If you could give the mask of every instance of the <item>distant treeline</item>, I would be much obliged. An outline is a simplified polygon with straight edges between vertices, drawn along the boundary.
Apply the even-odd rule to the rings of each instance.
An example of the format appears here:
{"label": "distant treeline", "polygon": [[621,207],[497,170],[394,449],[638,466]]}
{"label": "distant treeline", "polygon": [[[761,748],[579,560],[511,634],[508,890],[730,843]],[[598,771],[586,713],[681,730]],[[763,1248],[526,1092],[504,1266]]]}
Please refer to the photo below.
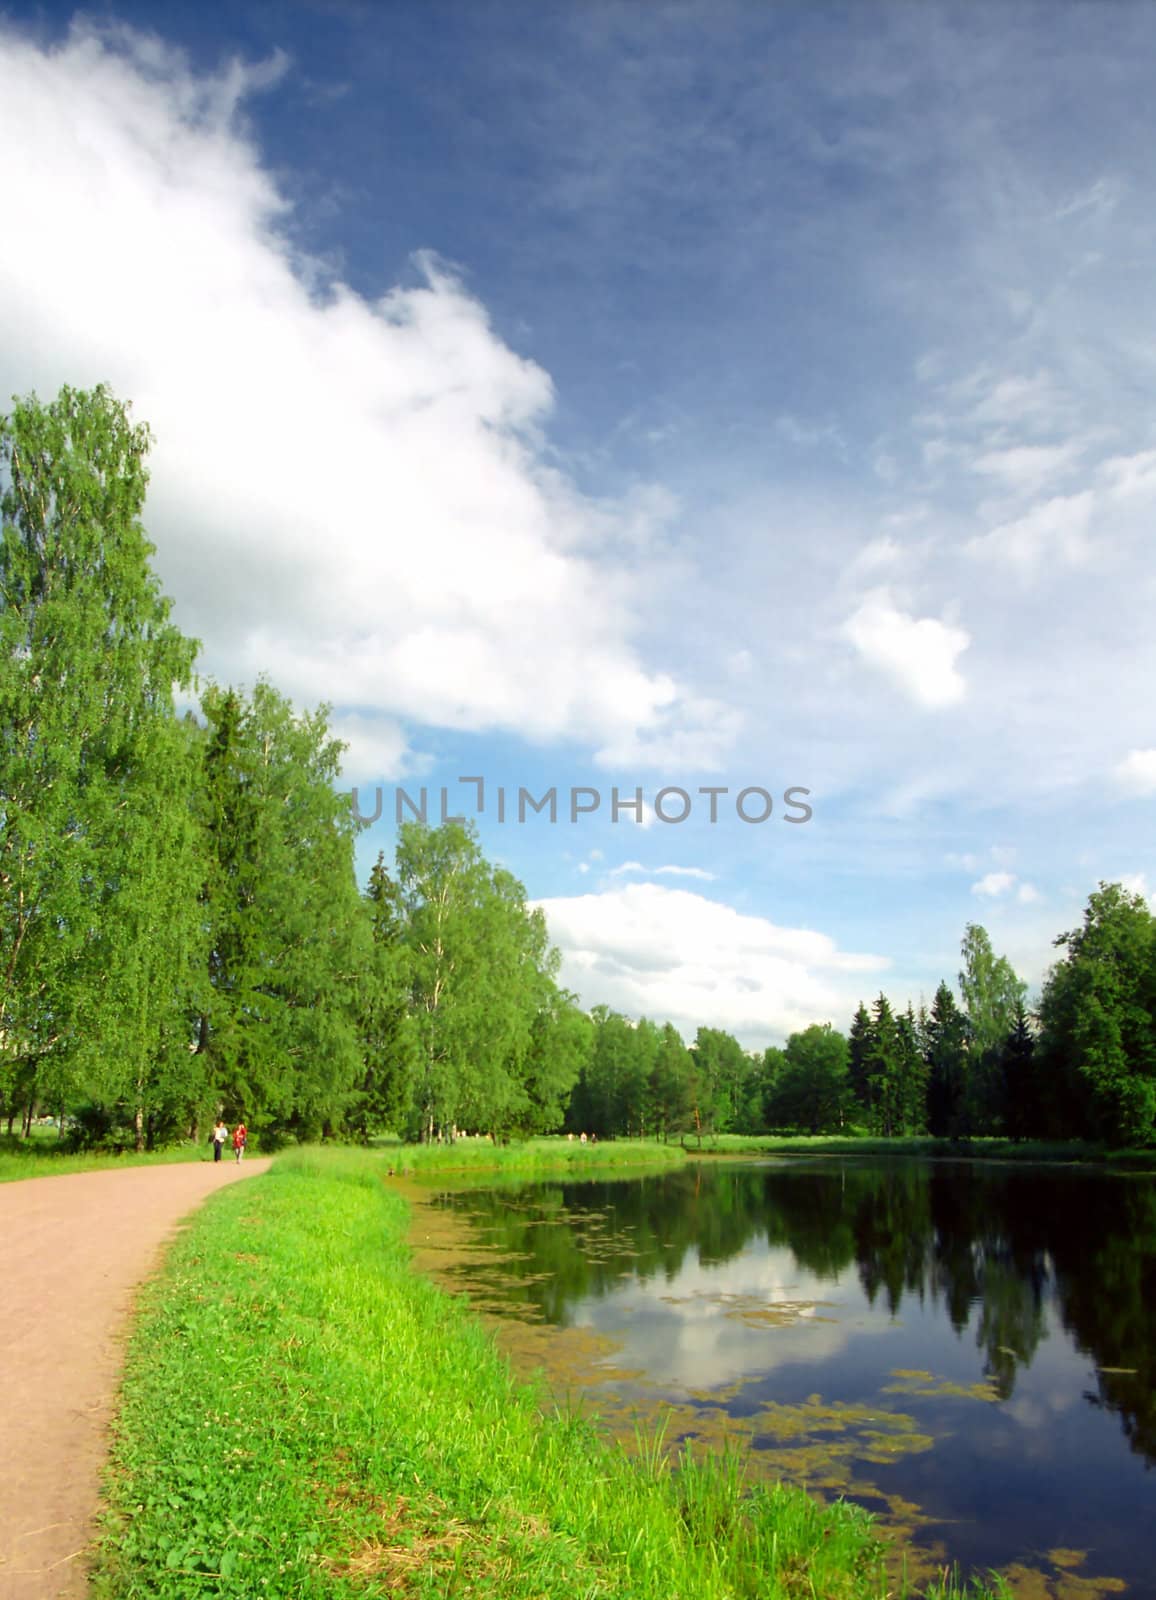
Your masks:
{"label": "distant treeline", "polygon": [[1102,885],[1047,983],[1037,1019],[1027,1017],[1023,986],[976,926],[965,935],[960,1009],[943,983],[929,1013],[893,1015],[885,996],[857,1014],[848,1039],[827,1025],[792,1035],[785,1048],[751,1055],[728,1033],[703,1027],[689,1049],[675,1028],[581,1007],[557,982],[559,959],[520,882],[484,859],[472,827],[404,825],[391,871],[380,856],[362,893],[353,868],[358,822],[337,783],[342,745],[330,733],[327,708],[300,714],[264,679],[249,693],[195,682],[196,644],[171,623],[142,523],[149,435],[104,388],[17,403],[0,430],[0,1115],[25,1134],[40,1111],[65,1117],[74,1143],[150,1146],[203,1135],[216,1115],[245,1120],[261,1141],[367,1136],[387,1130],[432,1140],[467,1130],[503,1138],[563,1128],[608,1136],[787,1130],[1077,1135],[1132,1142],[1153,1134],[1156,1075],[1156,934],[1143,899]]}

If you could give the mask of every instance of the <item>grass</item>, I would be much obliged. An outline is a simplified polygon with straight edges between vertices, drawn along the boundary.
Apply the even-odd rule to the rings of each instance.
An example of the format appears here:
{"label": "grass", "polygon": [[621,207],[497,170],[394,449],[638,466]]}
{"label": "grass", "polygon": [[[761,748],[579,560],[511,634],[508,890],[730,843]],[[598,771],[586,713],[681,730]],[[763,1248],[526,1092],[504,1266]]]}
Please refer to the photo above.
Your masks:
{"label": "grass", "polygon": [[91,1600],[183,1600],[211,1596],[330,1600],[380,1596],[538,1600],[877,1600],[890,1592],[870,1516],[848,1503],[825,1509],[798,1490],[746,1484],[737,1452],[672,1462],[660,1439],[644,1440],[637,1460],[576,1415],[541,1411],[541,1395],[517,1382],[467,1307],[409,1269],[407,1207],[379,1181],[387,1157],[347,1151],[294,1151],[279,1158],[269,1173],[215,1194],[171,1248],[163,1272],[144,1289],[128,1357],[110,1470],[104,1528],[92,1577]]}
{"label": "grass", "polygon": [[212,1159],[212,1152],[207,1142],[203,1145],[186,1143],[151,1152],[115,1154],[107,1153],[87,1153],[69,1154],[59,1148],[56,1131],[35,1130],[28,1141],[0,1134],[0,1182],[14,1181],[37,1177],[122,1168],[130,1166],[165,1164]]}
{"label": "grass", "polygon": [[543,1171],[565,1176],[598,1175],[609,1169],[685,1165],[687,1154],[678,1143],[629,1140],[580,1143],[562,1136],[536,1138],[507,1146],[495,1146],[486,1138],[459,1139],[453,1145],[381,1145],[395,1170],[410,1175],[449,1172],[509,1174],[524,1178]]}
{"label": "grass", "polygon": [[[864,1135],[754,1135],[722,1134],[704,1136],[701,1155],[773,1154],[838,1155],[903,1157],[908,1156],[976,1160],[1105,1164],[1130,1170],[1156,1170],[1156,1148],[1115,1149],[1088,1141],[1013,1141],[1005,1138],[981,1137],[959,1142],[927,1136],[906,1136],[889,1139]],[[685,1147],[692,1156],[700,1153],[693,1139],[688,1136]]]}

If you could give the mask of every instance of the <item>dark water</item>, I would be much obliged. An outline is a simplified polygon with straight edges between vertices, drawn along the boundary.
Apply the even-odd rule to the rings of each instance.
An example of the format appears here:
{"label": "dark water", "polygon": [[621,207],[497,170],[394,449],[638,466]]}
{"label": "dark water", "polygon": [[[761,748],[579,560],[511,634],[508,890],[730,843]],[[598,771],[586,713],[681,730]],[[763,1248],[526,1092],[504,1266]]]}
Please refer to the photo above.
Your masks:
{"label": "dark water", "polygon": [[460,1270],[472,1293],[508,1316],[606,1335],[616,1343],[582,1377],[598,1409],[667,1418],[668,1438],[748,1438],[761,1465],[829,1495],[844,1493],[887,1516],[937,1561],[1008,1572],[1022,1593],[1156,1595],[1156,1180],[1073,1169],[830,1159],[825,1161],[695,1166],[659,1176],[595,1183],[554,1182],[438,1193],[435,1202],[468,1223],[481,1257]]}

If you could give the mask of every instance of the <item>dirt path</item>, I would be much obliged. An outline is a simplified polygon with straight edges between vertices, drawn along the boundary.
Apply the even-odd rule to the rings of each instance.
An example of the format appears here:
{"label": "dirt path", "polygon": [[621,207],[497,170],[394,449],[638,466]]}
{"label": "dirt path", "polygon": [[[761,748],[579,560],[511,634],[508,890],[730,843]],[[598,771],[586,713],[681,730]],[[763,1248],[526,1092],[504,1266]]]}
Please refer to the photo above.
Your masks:
{"label": "dirt path", "polygon": [[150,1272],[179,1222],[220,1186],[266,1170],[268,1160],[247,1160],[239,1166],[227,1159],[218,1165],[206,1162],[40,1178],[0,1184],[0,1237],[3,1253],[0,1316],[0,1600],[73,1600],[86,1592],[85,1555],[98,1502],[100,1478],[133,1291]]}

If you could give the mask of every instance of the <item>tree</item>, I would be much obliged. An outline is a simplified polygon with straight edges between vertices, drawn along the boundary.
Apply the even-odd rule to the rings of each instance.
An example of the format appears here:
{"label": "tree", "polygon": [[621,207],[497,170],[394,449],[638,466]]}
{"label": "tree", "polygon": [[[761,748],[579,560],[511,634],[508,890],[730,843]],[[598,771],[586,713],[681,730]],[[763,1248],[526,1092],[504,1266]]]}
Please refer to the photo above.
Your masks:
{"label": "tree", "polygon": [[1156,1131],[1156,922],[1142,898],[1117,884],[1102,883],[1090,897],[1081,928],[1061,934],[1054,943],[1066,949],[1066,957],[1050,973],[1041,1002],[1041,1055],[1068,1133],[1091,1134],[1113,1143],[1145,1141]]}
{"label": "tree", "polygon": [[929,1132],[936,1137],[963,1138],[969,1133],[968,1108],[968,1055],[967,1022],[946,982],[941,982],[936,991],[928,1023],[928,1060],[927,1117]]}
{"label": "tree", "polygon": [[591,1060],[594,1043],[594,1022],[580,1008],[577,997],[550,981],[543,984],[543,993],[534,1021],[525,1071],[526,1109],[521,1120],[521,1130],[528,1133],[552,1133],[563,1126],[571,1092]]}
{"label": "tree", "polygon": [[907,1010],[896,1018],[899,1040],[900,1070],[898,1109],[902,1132],[906,1134],[918,1134],[925,1131],[928,1068],[921,1044],[922,1025],[909,1002]]}
{"label": "tree", "polygon": [[784,1053],[784,1065],[772,1094],[771,1125],[796,1129],[811,1134],[842,1131],[851,1097],[848,1040],[829,1024],[811,1026],[789,1036]]}
{"label": "tree", "polygon": [[649,1075],[650,1096],[656,1130],[665,1141],[672,1132],[681,1132],[690,1125],[696,1099],[692,1082],[694,1059],[672,1023],[663,1025]]}
{"label": "tree", "polygon": [[1035,1043],[1024,1004],[1021,999],[1017,1004],[1013,1025],[1000,1046],[999,1059],[1004,1111],[1004,1130],[1009,1138],[1020,1141],[1041,1129],[1037,1074],[1035,1070]]}
{"label": "tree", "polygon": [[970,1119],[973,1130],[1001,1132],[1004,1116],[999,1058],[1001,1046],[1014,1024],[1017,1008],[1024,1000],[1027,988],[1004,957],[995,957],[987,931],[982,926],[968,923],[961,946],[964,965],[959,975],[960,996],[967,1020],[970,1055]]}
{"label": "tree", "polygon": [[359,1032],[363,1056],[362,1071],[344,1116],[346,1125],[364,1141],[374,1132],[399,1131],[404,1127],[409,1110],[417,1067],[417,1039],[409,1009],[409,953],[404,940],[404,915],[399,889],[384,867],[384,854],[378,853],[363,899],[368,931],[358,1004]]}
{"label": "tree", "polygon": [[871,1045],[872,1030],[871,1017],[865,1005],[861,1001],[852,1022],[849,1037],[849,1072],[852,1094],[857,1105],[868,1118],[870,1111],[870,1094],[868,1080],[868,1061]]}
{"label": "tree", "polygon": [[784,1078],[787,1068],[785,1050],[776,1046],[767,1046],[761,1059],[759,1076],[762,1104],[761,1126],[773,1132],[780,1131],[775,1119],[779,1109],[778,1089]]}
{"label": "tree", "polygon": [[868,1102],[874,1130],[887,1138],[904,1132],[903,1112],[905,1099],[904,1069],[906,1064],[902,1038],[888,999],[881,992],[874,1004],[866,1058],[866,1071]]}
{"label": "tree", "polygon": [[401,829],[397,851],[398,877],[406,910],[406,936],[410,951],[411,993],[421,1045],[415,1120],[424,1140],[451,1134],[456,1126],[479,1128],[504,1137],[526,1119],[531,1104],[527,1088],[535,1020],[550,1003],[559,957],[549,945],[543,913],[527,909],[524,887],[504,869],[492,869],[481,854],[475,828],[449,822],[436,829],[412,822]]}
{"label": "tree", "polygon": [[197,1031],[197,1053],[208,1057],[208,1078],[229,1117],[241,1117],[268,1136],[317,1137],[340,1121],[363,1069],[364,1051],[357,1012],[369,933],[354,875],[353,846],[357,829],[349,798],[335,789],[343,746],[329,732],[327,707],[299,715],[267,681],[260,680],[249,702],[235,690],[209,687],[201,702],[206,721],[200,801],[207,856],[201,903],[208,931],[208,967]]}
{"label": "tree", "polygon": [[28,1120],[38,1097],[58,1106],[83,1097],[124,1102],[137,1143],[143,1143],[153,1068],[178,1045],[178,985],[168,980],[193,935],[194,902],[184,896],[191,844],[186,750],[174,730],[173,685],[189,685],[197,646],[174,626],[149,562],[154,552],[141,522],[147,485],[148,429],[131,424],[127,409],[102,386],[88,392],[64,388],[52,404],[23,400],[0,423],[0,466],[8,477],[0,506],[0,1046],[25,1093]]}
{"label": "tree", "polygon": [[701,1132],[726,1132],[737,1126],[745,1106],[752,1063],[737,1040],[730,1034],[722,1030],[699,1026],[691,1051],[694,1061],[694,1078],[697,1091],[695,1110]]}

